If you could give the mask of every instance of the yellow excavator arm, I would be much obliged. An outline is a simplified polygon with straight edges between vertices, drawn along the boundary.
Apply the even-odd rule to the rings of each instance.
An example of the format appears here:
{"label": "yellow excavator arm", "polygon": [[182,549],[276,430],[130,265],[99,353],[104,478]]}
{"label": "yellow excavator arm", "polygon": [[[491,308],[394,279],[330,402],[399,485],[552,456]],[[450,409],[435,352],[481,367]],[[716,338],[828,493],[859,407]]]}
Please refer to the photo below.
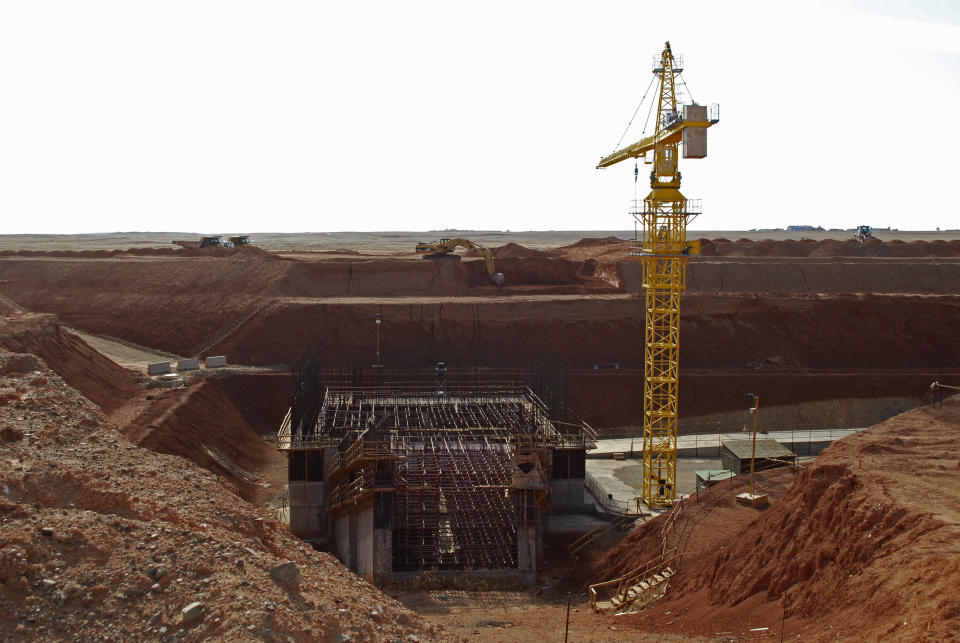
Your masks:
{"label": "yellow excavator arm", "polygon": [[431,259],[442,257],[460,258],[454,252],[456,248],[461,247],[484,258],[486,269],[491,280],[498,285],[504,285],[504,275],[495,271],[493,256],[489,249],[464,238],[444,238],[437,242],[419,242],[416,246],[416,253],[425,253],[423,259]]}

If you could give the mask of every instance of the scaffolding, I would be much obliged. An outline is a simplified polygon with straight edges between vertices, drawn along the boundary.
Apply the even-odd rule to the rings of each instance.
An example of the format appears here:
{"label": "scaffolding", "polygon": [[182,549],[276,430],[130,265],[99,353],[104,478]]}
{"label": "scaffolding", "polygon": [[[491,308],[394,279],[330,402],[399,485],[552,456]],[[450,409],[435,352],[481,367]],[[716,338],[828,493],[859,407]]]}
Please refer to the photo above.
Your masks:
{"label": "scaffolding", "polygon": [[294,390],[304,393],[315,385],[322,393],[317,401],[295,397],[279,433],[278,447],[282,450],[322,453],[328,489],[326,507],[332,517],[372,506],[378,493],[393,495],[389,504],[394,571],[511,569],[518,566],[518,533],[521,528],[536,525],[550,506],[550,449],[595,449],[597,432],[564,410],[554,389],[546,386],[547,403],[525,383],[531,379],[519,371],[478,372],[474,370],[437,379],[419,372],[378,372],[372,376],[361,369],[306,375]]}
{"label": "scaffolding", "polygon": [[397,461],[397,491],[394,510],[393,557],[395,571],[414,571],[420,569],[495,569],[517,567],[517,531],[511,494],[512,454],[509,444],[492,442],[474,443],[439,437],[422,442],[407,442]]}

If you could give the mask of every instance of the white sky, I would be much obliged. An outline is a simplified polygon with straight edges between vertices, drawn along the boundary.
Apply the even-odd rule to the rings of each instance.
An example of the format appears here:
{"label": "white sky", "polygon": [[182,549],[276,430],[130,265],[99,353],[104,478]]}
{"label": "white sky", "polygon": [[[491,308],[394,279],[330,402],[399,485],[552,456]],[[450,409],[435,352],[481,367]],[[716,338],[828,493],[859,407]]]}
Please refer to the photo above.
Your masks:
{"label": "white sky", "polygon": [[[832,2],[459,2],[25,1],[9,0],[0,6],[0,233],[165,230],[208,232],[470,229],[633,229],[625,207],[634,194],[632,162],[601,171],[593,167],[615,145],[649,82],[651,60],[668,38],[685,60],[684,78],[700,104],[720,103],[721,122],[709,131],[709,158],[681,162],[685,195],[703,199],[704,213],[692,227],[717,230],[808,224],[848,228],[861,223],[905,229],[958,228],[960,128],[953,122],[960,111],[960,5],[954,2]],[[645,112],[624,139],[625,145],[639,138]],[[642,164],[640,196],[649,190]]]}

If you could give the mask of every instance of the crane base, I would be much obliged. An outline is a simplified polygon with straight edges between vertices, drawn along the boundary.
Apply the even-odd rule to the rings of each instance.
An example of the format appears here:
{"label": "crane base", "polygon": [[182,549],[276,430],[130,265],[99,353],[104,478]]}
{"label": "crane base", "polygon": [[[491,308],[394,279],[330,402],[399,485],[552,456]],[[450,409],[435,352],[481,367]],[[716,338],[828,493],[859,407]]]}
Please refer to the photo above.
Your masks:
{"label": "crane base", "polygon": [[762,507],[769,504],[768,494],[752,494],[747,492],[736,495],[736,499],[739,504],[754,507]]}

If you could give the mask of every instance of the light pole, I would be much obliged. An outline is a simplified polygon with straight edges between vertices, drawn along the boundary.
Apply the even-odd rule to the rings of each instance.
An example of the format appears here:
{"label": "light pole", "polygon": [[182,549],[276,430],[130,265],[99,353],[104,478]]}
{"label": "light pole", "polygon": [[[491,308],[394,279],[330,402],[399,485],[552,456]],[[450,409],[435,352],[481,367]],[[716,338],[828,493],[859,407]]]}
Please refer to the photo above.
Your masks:
{"label": "light pole", "polygon": [[372,366],[375,368],[382,368],[381,356],[380,349],[380,329],[382,322],[382,313],[376,313],[376,363]]}
{"label": "light pole", "polygon": [[750,411],[754,415],[752,443],[751,462],[750,483],[749,492],[752,497],[754,494],[755,458],[756,435],[758,428],[758,422],[759,396],[753,393],[749,393],[747,396],[748,401],[753,401],[754,405]]}
{"label": "light pole", "polygon": [[743,504],[755,507],[761,507],[767,505],[769,501],[767,494],[755,494],[755,466],[756,444],[756,436],[758,429],[759,407],[759,395],[752,393],[747,393],[747,400],[754,403],[750,410],[754,417],[751,455],[749,492],[738,494],[737,501]]}

